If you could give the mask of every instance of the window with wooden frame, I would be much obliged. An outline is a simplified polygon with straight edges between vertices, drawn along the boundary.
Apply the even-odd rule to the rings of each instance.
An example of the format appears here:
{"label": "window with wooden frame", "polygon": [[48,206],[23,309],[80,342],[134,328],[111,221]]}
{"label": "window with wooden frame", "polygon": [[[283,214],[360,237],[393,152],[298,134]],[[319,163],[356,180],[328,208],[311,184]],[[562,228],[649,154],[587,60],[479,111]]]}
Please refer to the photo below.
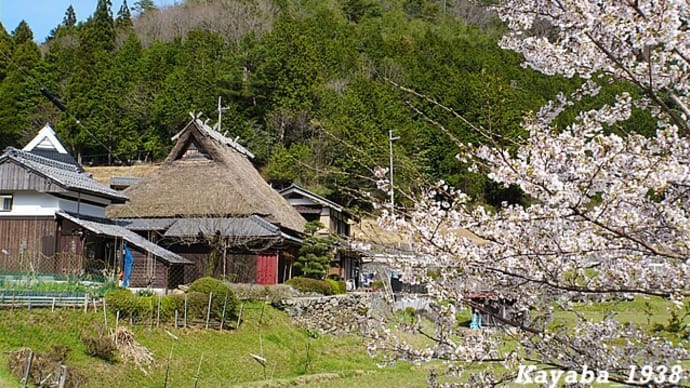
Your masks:
{"label": "window with wooden frame", "polygon": [[0,212],[8,212],[12,210],[13,200],[13,195],[11,194],[0,194]]}

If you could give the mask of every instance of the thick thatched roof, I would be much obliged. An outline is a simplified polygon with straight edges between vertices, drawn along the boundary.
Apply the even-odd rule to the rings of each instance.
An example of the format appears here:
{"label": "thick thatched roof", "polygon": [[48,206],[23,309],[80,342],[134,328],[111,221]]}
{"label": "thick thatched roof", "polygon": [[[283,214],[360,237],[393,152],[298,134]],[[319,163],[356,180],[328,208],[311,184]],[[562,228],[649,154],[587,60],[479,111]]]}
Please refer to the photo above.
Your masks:
{"label": "thick thatched roof", "polygon": [[294,231],[303,232],[306,221],[281,195],[269,186],[254,167],[248,158],[254,156],[245,149],[216,131],[195,117],[176,137],[177,143],[160,167],[123,192],[131,199],[127,205],[108,207],[107,215],[116,218],[146,218],[210,216],[214,217],[259,215],[272,223]]}

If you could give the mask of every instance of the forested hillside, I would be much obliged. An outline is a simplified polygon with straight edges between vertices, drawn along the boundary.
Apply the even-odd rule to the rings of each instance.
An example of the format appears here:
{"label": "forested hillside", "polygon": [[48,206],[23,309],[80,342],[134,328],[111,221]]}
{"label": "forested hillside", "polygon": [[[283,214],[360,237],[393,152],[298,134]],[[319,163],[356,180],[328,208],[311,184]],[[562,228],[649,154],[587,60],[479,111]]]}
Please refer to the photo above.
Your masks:
{"label": "forested hillside", "polygon": [[[462,141],[483,141],[467,125],[439,107],[393,85],[400,84],[455,110],[470,122],[488,130],[500,141],[509,142],[519,136],[522,116],[537,109],[560,90],[575,88],[577,80],[544,76],[520,67],[521,57],[497,47],[502,28],[489,10],[466,0],[328,0],[190,0],[172,8],[156,9],[150,1],[137,1],[131,10],[126,3],[114,15],[109,0],[99,0],[96,10],[85,23],[78,23],[71,7],[46,42],[36,45],[29,24],[0,27],[0,147],[23,145],[46,121],[51,123],[63,141],[84,163],[115,164],[161,160],[172,145],[170,138],[190,119],[189,112],[202,112],[214,124],[218,119],[218,98],[222,98],[222,132],[248,146],[257,156],[256,163],[267,179],[293,179],[333,199],[352,206],[365,204],[360,193],[375,188],[372,169],[389,165],[389,130],[395,130],[394,159],[397,185],[402,193],[425,181],[443,179],[490,203],[510,198],[511,192],[491,186],[479,173],[471,175],[455,157],[458,150],[450,135]],[[635,117],[641,129],[648,118]]]}

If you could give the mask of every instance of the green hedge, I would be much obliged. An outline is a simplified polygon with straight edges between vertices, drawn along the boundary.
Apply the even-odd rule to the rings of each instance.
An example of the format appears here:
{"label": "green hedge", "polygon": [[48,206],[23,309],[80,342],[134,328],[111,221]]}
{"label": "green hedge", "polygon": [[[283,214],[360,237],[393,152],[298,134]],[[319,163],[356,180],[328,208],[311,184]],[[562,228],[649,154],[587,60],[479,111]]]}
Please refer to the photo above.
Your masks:
{"label": "green hedge", "polygon": [[338,281],[333,279],[326,279],[325,281],[328,283],[331,288],[332,294],[341,294],[346,293],[345,282]]}
{"label": "green hedge", "polygon": [[[210,320],[219,321],[222,317],[225,304],[225,318],[231,320],[236,318],[236,310],[239,303],[234,293],[223,283],[214,279],[203,278],[192,284],[187,294],[179,294],[167,295],[160,297],[160,320],[165,321],[172,321],[175,317],[175,310],[178,310],[178,319],[182,319],[184,315],[185,303],[185,295],[187,300],[187,320],[206,320],[209,300],[209,293],[213,291]],[[115,313],[119,310],[121,318],[142,318],[146,319],[150,317],[156,318],[158,311],[159,296],[155,295],[149,296],[138,296],[126,289],[119,288],[106,293],[106,304],[109,310]]]}
{"label": "green hedge", "polygon": [[[235,313],[238,306],[239,302],[233,291],[223,282],[217,279],[209,277],[206,277],[195,280],[190,286],[189,293],[203,293],[206,297],[206,304],[203,311],[207,311],[208,305],[208,294],[212,293],[213,295],[211,311],[211,316],[219,319],[222,317],[224,305],[225,307],[226,317],[236,317]],[[227,296],[227,303],[226,300],[226,294]]]}
{"label": "green hedge", "polygon": [[337,282],[333,281],[335,283],[335,287],[328,281],[314,279],[310,278],[300,277],[296,277],[287,281],[286,283],[296,289],[303,292],[313,292],[325,295],[331,295],[336,294],[338,289]]}
{"label": "green hedge", "polygon": [[119,311],[121,317],[140,316],[146,316],[146,308],[148,304],[143,303],[143,297],[139,297],[131,292],[130,290],[122,288],[118,288],[111,291],[106,294],[106,304],[109,310],[115,312]]}

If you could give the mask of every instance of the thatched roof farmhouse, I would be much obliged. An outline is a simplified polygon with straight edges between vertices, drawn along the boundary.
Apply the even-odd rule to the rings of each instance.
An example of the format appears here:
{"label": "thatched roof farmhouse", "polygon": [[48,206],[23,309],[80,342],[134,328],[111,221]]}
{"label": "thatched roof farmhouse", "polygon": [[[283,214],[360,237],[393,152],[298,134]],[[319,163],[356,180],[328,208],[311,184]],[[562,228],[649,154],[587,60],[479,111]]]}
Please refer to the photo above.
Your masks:
{"label": "thatched roof farmhouse", "polygon": [[[130,200],[127,204],[110,206],[106,214],[131,225],[130,229],[146,235],[176,252],[197,262],[195,272],[185,274],[187,282],[201,275],[232,276],[231,280],[264,283],[275,283],[289,278],[291,262],[288,252],[299,243],[306,221],[280,194],[271,188],[251,163],[252,153],[195,117],[174,138],[176,144],[160,167],[123,191]],[[243,273],[237,273],[239,257],[243,263]]]}
{"label": "thatched roof farmhouse", "polygon": [[177,218],[207,216],[214,216],[218,217],[259,215],[271,223],[298,233],[303,232],[306,221],[283,197],[268,185],[251,163],[252,154],[239,144],[219,133],[197,118],[190,121],[181,132],[174,137],[177,143],[159,168],[124,191],[130,199],[128,205],[108,207],[108,215],[117,218],[153,218],[170,217]]}

